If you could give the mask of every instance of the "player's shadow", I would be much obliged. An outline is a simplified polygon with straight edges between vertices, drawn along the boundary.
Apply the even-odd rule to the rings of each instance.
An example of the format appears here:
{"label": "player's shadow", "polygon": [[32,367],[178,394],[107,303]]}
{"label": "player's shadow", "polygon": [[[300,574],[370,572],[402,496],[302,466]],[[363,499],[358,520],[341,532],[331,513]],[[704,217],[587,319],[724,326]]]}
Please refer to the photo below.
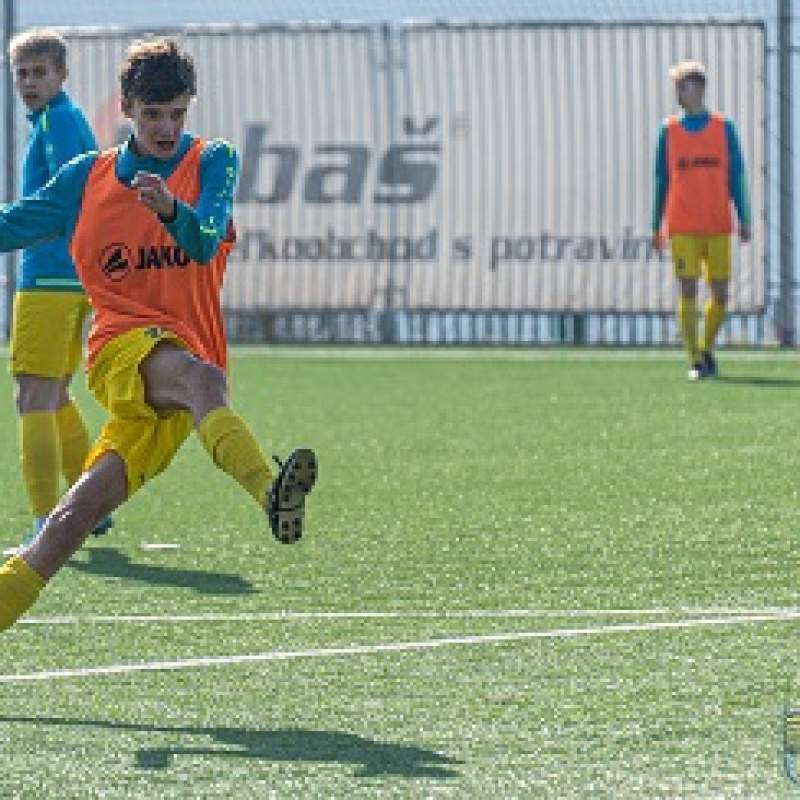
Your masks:
{"label": "player's shadow", "polygon": [[192,589],[202,594],[217,595],[240,595],[254,593],[255,589],[250,582],[237,575],[201,570],[192,570],[135,562],[128,555],[111,548],[102,548],[92,547],[81,552],[88,556],[88,560],[72,559],[69,563],[70,567],[77,571],[99,576],[123,578],[148,584]]}
{"label": "player's shadow", "polygon": [[714,378],[714,381],[722,384],[726,384],[758,387],[763,388],[800,388],[800,379],[784,378],[775,378],[752,376],[737,376],[721,375]]}
{"label": "player's shadow", "polygon": [[29,723],[36,726],[85,727],[113,731],[138,732],[146,734],[166,734],[170,737],[202,737],[210,739],[210,743],[175,745],[140,749],[135,752],[136,767],[143,770],[167,770],[179,756],[249,759],[275,762],[351,764],[356,768],[355,776],[365,778],[394,776],[406,778],[451,779],[460,775],[454,767],[465,762],[432,750],[411,745],[381,742],[351,733],[289,728],[260,730],[256,729],[223,727],[180,727],[45,717],[26,717],[0,716],[0,721],[8,723]]}

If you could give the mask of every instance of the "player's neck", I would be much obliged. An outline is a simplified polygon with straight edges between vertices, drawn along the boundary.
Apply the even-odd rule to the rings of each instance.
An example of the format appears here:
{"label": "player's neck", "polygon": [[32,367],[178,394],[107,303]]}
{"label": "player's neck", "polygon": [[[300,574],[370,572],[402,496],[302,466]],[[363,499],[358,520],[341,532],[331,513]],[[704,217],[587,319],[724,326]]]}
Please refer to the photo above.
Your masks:
{"label": "player's neck", "polygon": [[694,105],[690,106],[688,105],[684,107],[684,113],[688,116],[699,116],[704,115],[708,113],[706,106],[701,103]]}

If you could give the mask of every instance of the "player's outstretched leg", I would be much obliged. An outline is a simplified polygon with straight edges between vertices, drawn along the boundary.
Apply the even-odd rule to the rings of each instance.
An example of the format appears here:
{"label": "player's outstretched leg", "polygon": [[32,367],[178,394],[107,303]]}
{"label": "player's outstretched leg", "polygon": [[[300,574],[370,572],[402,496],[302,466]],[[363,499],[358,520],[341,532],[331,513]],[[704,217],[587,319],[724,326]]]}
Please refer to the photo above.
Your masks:
{"label": "player's outstretched leg", "polygon": [[17,554],[0,567],[0,631],[7,629],[15,622],[34,604],[45,584],[44,579],[37,573]]}
{"label": "player's outstretched leg", "polygon": [[267,493],[266,508],[270,526],[273,534],[279,542],[286,544],[293,543],[302,537],[306,496],[310,493],[316,481],[318,472],[316,455],[310,448],[298,448],[283,463],[277,457],[273,456],[280,466],[280,471]]}
{"label": "player's outstretched leg", "polygon": [[70,489],[47,518],[40,534],[31,544],[0,567],[0,632],[9,627],[33,605],[44,586],[82,545],[90,530],[124,501],[128,495],[125,464],[115,452],[108,452],[100,457]]}
{"label": "player's outstretched leg", "polygon": [[265,510],[273,533],[283,544],[295,541],[302,536],[306,496],[311,490],[317,478],[317,459],[313,451],[307,448],[296,449],[284,463],[276,459],[281,468],[277,476],[246,423],[227,403],[227,382],[224,371],[216,365],[202,360],[171,343],[162,342],[141,362],[140,370],[145,383],[148,402],[155,410],[185,408],[190,412],[199,440],[216,465],[236,480]]}
{"label": "player's outstretched leg", "polygon": [[[35,518],[32,529],[24,539],[19,549],[21,550],[28,546],[37,538],[45,524],[47,517],[43,516]],[[91,532],[92,536],[99,537],[105,535],[113,528],[114,524],[113,516],[109,515],[104,518],[95,526]]]}

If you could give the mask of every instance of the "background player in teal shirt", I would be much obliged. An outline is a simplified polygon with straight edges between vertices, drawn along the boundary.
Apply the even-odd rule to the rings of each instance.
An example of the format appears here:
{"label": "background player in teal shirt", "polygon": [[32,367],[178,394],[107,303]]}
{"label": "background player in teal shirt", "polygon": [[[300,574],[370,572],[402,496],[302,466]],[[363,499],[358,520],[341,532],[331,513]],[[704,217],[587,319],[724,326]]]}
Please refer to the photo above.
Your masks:
{"label": "background player in teal shirt", "polygon": [[[69,383],[80,362],[83,345],[83,326],[90,309],[68,252],[66,239],[61,237],[26,248],[18,268],[13,310],[9,369],[15,380],[22,473],[34,520],[29,539],[36,535],[61,495],[60,476],[71,486],[81,473],[89,448],[89,435],[82,417],[69,392]],[[57,31],[36,28],[13,37],[9,45],[9,57],[16,88],[28,111],[31,130],[22,165],[22,194],[26,197],[44,186],[65,163],[81,153],[97,149],[95,138],[81,110],[73,104],[62,87],[67,76],[67,43]],[[112,525],[107,519],[94,532],[103,533]]]}

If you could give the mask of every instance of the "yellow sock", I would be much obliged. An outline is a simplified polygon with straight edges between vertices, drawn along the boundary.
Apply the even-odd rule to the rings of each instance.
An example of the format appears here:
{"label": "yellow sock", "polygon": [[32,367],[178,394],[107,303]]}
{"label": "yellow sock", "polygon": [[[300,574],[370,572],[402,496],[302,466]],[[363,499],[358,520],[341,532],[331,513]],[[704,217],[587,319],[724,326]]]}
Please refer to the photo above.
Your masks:
{"label": "yellow sock", "polygon": [[32,412],[21,415],[19,429],[23,482],[35,517],[46,516],[55,506],[59,498],[60,462],[60,452],[55,414],[51,412]]}
{"label": "yellow sock", "polygon": [[19,619],[35,602],[46,582],[19,556],[14,556],[5,563],[0,569],[0,631],[7,629]]}
{"label": "yellow sock", "polygon": [[724,322],[726,314],[726,306],[718,303],[712,298],[706,302],[705,308],[704,331],[702,342],[702,351],[711,352],[717,335]]}
{"label": "yellow sock", "polygon": [[67,482],[71,487],[82,473],[84,463],[89,451],[89,435],[83,419],[74,401],[70,400],[68,404],[60,408],[55,414],[59,437],[61,457],[61,470]]}
{"label": "yellow sock", "polygon": [[205,416],[197,427],[198,436],[217,466],[229,474],[263,507],[265,500],[267,487],[272,483],[274,474],[256,441],[244,421],[232,410],[224,406],[214,410]]}
{"label": "yellow sock", "polygon": [[678,303],[678,311],[677,315],[679,327],[683,338],[683,343],[692,364],[699,360],[699,356],[697,322],[697,303],[695,298],[689,299],[680,296]]}

